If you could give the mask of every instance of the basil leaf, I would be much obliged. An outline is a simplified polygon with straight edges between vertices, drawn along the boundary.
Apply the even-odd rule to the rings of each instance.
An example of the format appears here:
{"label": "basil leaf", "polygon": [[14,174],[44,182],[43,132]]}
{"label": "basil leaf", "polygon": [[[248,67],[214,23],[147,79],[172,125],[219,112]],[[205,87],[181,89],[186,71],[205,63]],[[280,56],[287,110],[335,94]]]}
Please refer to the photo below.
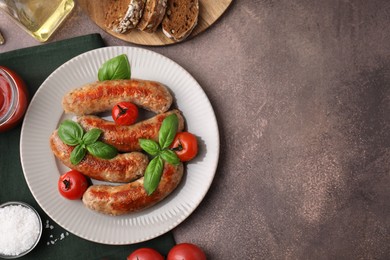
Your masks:
{"label": "basil leaf", "polygon": [[144,188],[147,194],[150,195],[154,192],[156,188],[157,188],[160,181],[163,170],[164,164],[162,158],[159,156],[156,157],[150,161],[145,171],[144,178]]}
{"label": "basil leaf", "polygon": [[73,150],[71,153],[70,157],[70,161],[73,165],[77,165],[84,157],[86,154],[87,150],[81,145],[77,145]]}
{"label": "basil leaf", "polygon": [[178,119],[176,114],[171,114],[163,120],[161,127],[159,131],[159,143],[161,147],[161,149],[164,149],[170,146],[174,139],[177,131],[178,125]]}
{"label": "basil leaf", "polygon": [[102,132],[102,130],[95,128],[89,131],[83,136],[82,140],[85,145],[89,145],[95,143],[98,139],[100,136]]}
{"label": "basil leaf", "polygon": [[174,151],[170,150],[163,150],[160,155],[161,155],[161,158],[167,162],[173,165],[179,165],[180,161],[180,160]]}
{"label": "basil leaf", "polygon": [[74,146],[80,143],[82,139],[84,132],[81,126],[77,123],[71,120],[64,120],[60,125],[58,130],[58,134],[61,140],[66,144],[72,146]]}
{"label": "basil leaf", "polygon": [[105,62],[100,68],[98,72],[98,77],[99,81],[109,80],[120,79],[130,79],[131,77],[131,71],[129,62],[127,56],[124,54],[117,56]]}
{"label": "basil leaf", "polygon": [[115,147],[112,146],[107,144],[100,141],[98,141],[87,146],[87,149],[89,153],[96,157],[98,157],[104,159],[110,159],[114,158],[117,154],[118,153]]}
{"label": "basil leaf", "polygon": [[142,149],[152,156],[156,156],[160,151],[160,147],[158,143],[152,140],[146,139],[139,139],[139,143]]}

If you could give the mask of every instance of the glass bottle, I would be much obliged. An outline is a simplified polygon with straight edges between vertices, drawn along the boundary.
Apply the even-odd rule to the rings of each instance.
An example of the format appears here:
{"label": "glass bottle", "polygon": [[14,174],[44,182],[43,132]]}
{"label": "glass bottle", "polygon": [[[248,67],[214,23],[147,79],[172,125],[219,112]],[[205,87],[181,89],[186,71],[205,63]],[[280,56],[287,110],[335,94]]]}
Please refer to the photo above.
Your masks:
{"label": "glass bottle", "polygon": [[0,0],[0,9],[7,14],[23,29],[39,41],[44,42],[48,40],[49,38],[71,12],[75,6],[74,0]]}

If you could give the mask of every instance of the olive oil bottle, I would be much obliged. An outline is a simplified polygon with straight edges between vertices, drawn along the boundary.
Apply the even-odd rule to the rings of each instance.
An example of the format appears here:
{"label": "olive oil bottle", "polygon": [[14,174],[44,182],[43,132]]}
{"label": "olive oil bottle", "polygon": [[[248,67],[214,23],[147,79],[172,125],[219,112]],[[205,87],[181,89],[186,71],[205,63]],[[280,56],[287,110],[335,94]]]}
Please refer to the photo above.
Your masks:
{"label": "olive oil bottle", "polygon": [[6,13],[23,29],[39,41],[44,42],[48,40],[53,33],[71,12],[75,6],[74,0],[0,0],[0,9]]}

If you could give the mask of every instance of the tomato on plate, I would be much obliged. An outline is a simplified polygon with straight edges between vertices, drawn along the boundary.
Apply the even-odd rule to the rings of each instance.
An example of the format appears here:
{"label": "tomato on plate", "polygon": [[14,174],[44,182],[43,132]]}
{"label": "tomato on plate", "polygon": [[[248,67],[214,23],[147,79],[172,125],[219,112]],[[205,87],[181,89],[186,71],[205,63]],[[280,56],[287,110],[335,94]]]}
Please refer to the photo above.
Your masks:
{"label": "tomato on plate", "polygon": [[128,126],[135,123],[137,119],[138,115],[138,110],[137,106],[130,102],[118,102],[112,109],[112,117],[115,122],[117,125]]}
{"label": "tomato on plate", "polygon": [[178,133],[177,133],[174,140],[171,145],[171,148],[177,155],[182,162],[191,160],[197,155],[198,151],[198,145],[196,136],[188,132],[180,132]]}
{"label": "tomato on plate", "polygon": [[58,181],[58,189],[61,195],[66,198],[72,200],[76,200],[81,198],[88,187],[89,185],[87,178],[81,173],[75,170],[71,170],[71,171],[64,173],[66,174],[61,175]]}
{"label": "tomato on plate", "polygon": [[202,249],[197,246],[197,245],[189,243],[182,243],[174,246],[169,252],[167,258],[167,260],[206,260],[206,256]]}
{"label": "tomato on plate", "polygon": [[136,250],[127,257],[127,260],[164,260],[163,256],[157,251],[151,248],[141,248]]}

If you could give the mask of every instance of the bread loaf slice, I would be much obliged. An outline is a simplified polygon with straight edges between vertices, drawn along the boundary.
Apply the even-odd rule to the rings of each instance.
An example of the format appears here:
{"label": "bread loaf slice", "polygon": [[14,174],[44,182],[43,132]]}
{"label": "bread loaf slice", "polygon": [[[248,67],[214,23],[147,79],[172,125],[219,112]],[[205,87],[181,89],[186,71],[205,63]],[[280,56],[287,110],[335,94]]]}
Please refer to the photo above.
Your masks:
{"label": "bread loaf slice", "polygon": [[126,11],[128,7],[128,1],[109,0],[109,7],[106,13],[105,14],[105,24],[107,28],[111,30],[118,25],[123,15]]}
{"label": "bread loaf slice", "polygon": [[152,33],[156,31],[161,22],[164,17],[167,5],[167,0],[147,0],[145,6],[143,15],[140,21],[137,26],[139,30],[147,32]]}
{"label": "bread loaf slice", "polygon": [[191,33],[197,24],[198,20],[199,12],[199,0],[168,0],[168,5],[165,16],[162,22],[162,30],[165,36],[176,41],[181,41],[188,37]]}
{"label": "bread loaf slice", "polygon": [[132,29],[136,27],[142,17],[145,4],[145,0],[115,0],[111,1],[109,10],[106,14],[107,27],[115,32],[120,33],[125,33]]}

